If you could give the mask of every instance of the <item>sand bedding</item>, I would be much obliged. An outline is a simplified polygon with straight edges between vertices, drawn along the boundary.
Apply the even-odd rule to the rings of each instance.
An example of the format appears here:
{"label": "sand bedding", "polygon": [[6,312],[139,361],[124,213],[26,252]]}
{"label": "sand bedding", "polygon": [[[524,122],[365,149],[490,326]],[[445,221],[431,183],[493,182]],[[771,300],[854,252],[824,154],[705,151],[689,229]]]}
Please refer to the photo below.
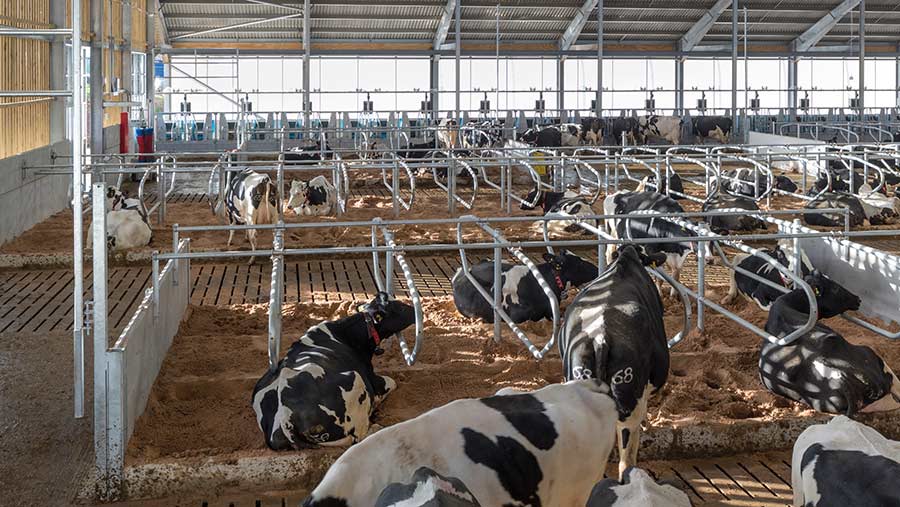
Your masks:
{"label": "sand bedding", "polygon": [[[266,369],[267,308],[264,304],[227,307],[194,307],[183,324],[164,363],[145,412],[139,420],[126,454],[129,465],[159,460],[202,458],[217,455],[267,455],[268,451],[258,429],[250,401],[253,386]],[[458,398],[487,396],[506,386],[531,389],[562,380],[562,367],[556,347],[543,361],[536,361],[507,329],[500,344],[492,341],[492,326],[459,315],[450,296],[425,299],[426,340],[415,366],[406,367],[392,338],[386,354],[375,359],[376,371],[393,377],[399,385],[373,418],[380,425],[391,425]],[[675,427],[704,422],[731,424],[741,420],[772,421],[786,418],[812,416],[814,411],[767,392],[755,373],[761,339],[718,314],[709,313],[704,335],[693,333],[673,350],[670,377],[662,392],[651,401],[648,419],[650,427]],[[282,352],[312,324],[346,315],[356,307],[350,302],[320,304],[290,304],[284,308]],[[896,370],[900,369],[900,348],[886,340],[867,333],[839,318],[827,322],[852,342],[870,345]],[[731,306],[739,315],[761,326],[766,315],[753,305],[743,300]],[[549,322],[523,324],[528,335],[542,345],[551,331]],[[681,327],[681,310],[668,300],[665,320],[669,336]]]}

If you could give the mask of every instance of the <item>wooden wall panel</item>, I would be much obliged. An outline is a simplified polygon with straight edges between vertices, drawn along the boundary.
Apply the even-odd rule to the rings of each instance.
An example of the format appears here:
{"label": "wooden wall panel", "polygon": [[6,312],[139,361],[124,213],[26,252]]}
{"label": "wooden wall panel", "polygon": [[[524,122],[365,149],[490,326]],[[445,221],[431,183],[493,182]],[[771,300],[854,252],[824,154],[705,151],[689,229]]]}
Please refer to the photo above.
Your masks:
{"label": "wooden wall panel", "polygon": [[[0,159],[49,144],[50,128],[50,98],[9,98],[0,98]],[[45,41],[0,36],[0,90],[46,90],[50,88],[50,43]],[[0,24],[22,28],[50,28],[50,0],[16,0],[11,2],[0,0]]]}
{"label": "wooden wall panel", "polygon": [[145,0],[132,0],[131,17],[132,50],[138,52],[146,52],[148,39],[147,36],[147,16]]}
{"label": "wooden wall panel", "polygon": [[[82,39],[86,41],[90,39],[91,30],[90,27],[90,0],[81,0],[82,22]],[[72,23],[71,18],[71,12],[72,0],[66,0],[67,13],[66,22],[66,27],[71,27]]]}

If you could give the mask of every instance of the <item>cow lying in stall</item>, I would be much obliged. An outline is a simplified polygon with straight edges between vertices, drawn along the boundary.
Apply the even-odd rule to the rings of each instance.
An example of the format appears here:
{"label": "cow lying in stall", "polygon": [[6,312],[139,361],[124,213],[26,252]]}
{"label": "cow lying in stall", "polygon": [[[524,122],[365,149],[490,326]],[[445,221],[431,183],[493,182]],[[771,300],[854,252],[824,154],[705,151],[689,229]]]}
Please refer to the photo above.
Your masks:
{"label": "cow lying in stall", "polygon": [[[718,234],[727,234],[733,231],[753,231],[766,229],[766,223],[761,219],[749,213],[741,215],[732,215],[712,216],[708,218],[710,229]],[[731,195],[720,192],[716,192],[707,198],[702,207],[702,212],[709,212],[739,209],[751,212],[760,212],[759,207],[753,199],[747,197]]]}
{"label": "cow lying in stall", "polygon": [[871,225],[887,225],[894,224],[900,216],[900,198],[896,197],[889,197],[883,193],[879,192],[874,192],[871,186],[865,184],[859,187],[859,200],[867,219]]}
{"label": "cow lying in stall", "polygon": [[626,244],[615,252],[615,262],[598,278],[586,286],[566,309],[564,324],[559,335],[559,348],[566,380],[592,379],[609,384],[618,412],[616,431],[618,442],[620,479],[624,479],[626,468],[636,465],[640,439],[641,425],[646,417],[649,398],[664,386],[669,372],[669,353],[663,318],[663,306],[658,290],[644,266],[655,266],[666,261],[665,253],[646,255],[641,248]]}
{"label": "cow lying in stall", "polygon": [[[830,192],[826,192],[817,198],[807,203],[804,208],[809,210],[824,209],[849,209],[849,223],[850,227],[862,226],[866,220],[866,213],[858,198],[849,194]],[[803,215],[803,221],[807,224],[813,226],[836,227],[844,226],[845,215],[836,213],[808,213]]]}
{"label": "cow lying in stall", "polygon": [[652,174],[644,178],[642,182],[643,186],[638,188],[642,190],[647,188],[648,186],[654,188],[657,193],[667,195],[676,200],[684,200],[684,188],[682,179],[677,173],[671,172],[661,185],[657,184],[657,176]]}
{"label": "cow lying in stall", "polygon": [[[241,172],[233,175],[226,192],[224,202],[224,209],[229,225],[254,225],[273,224],[277,219],[277,192],[269,176],[255,172],[250,169],[246,169]],[[253,229],[247,229],[246,234],[252,250],[256,250],[256,241],[257,231]],[[234,234],[234,230],[230,230],[227,246],[230,247]],[[254,262],[255,257],[250,257],[250,264]]]}
{"label": "cow lying in stall", "polygon": [[674,485],[657,483],[652,476],[642,469],[632,467],[627,469],[621,482],[611,479],[604,479],[595,486],[585,507],[691,507],[691,502],[687,495]]}
{"label": "cow lying in stall", "polygon": [[[805,403],[817,411],[852,416],[859,412],[885,411],[900,408],[900,382],[892,371],[871,348],[850,344],[838,333],[820,322],[807,333],[788,345],[778,346],[764,339],[759,362],[759,373],[763,384],[774,393],[795,401]],[[801,289],[796,289],[776,299],[771,308],[765,329],[771,335],[782,338],[807,324],[810,309],[806,293]],[[846,311],[858,309],[861,302],[858,296],[816,271],[804,279],[814,289],[820,319],[830,318]]]}
{"label": "cow lying in stall", "polygon": [[[552,309],[547,297],[529,268],[524,265],[501,263],[502,308],[515,323],[552,319]],[[545,253],[543,257],[545,262],[537,265],[538,270],[549,285],[558,300],[562,299],[568,286],[578,287],[597,277],[598,269],[595,265],[565,250],[561,250],[557,255]],[[494,319],[493,307],[489,301],[485,300],[459,268],[452,279],[454,302],[458,310],[462,315],[472,318],[479,318],[488,323],[493,323]],[[493,295],[493,260],[486,260],[471,266],[470,273],[489,293]]]}
{"label": "cow lying in stall", "polygon": [[333,214],[337,203],[337,190],[325,177],[320,175],[309,181],[299,180],[292,180],[289,197],[285,207],[297,216],[323,216]]}
{"label": "cow lying in stall", "polygon": [[368,507],[389,484],[406,481],[420,468],[426,467],[443,476],[456,478],[483,506],[584,506],[593,485],[600,480],[613,445],[617,410],[606,385],[592,380],[553,384],[532,392],[519,392],[508,387],[489,398],[457,400],[409,420],[380,430],[342,454],[302,505],[306,507]]}
{"label": "cow lying in stall", "polygon": [[[534,188],[526,197],[520,207],[523,210],[534,210],[537,206],[541,206],[544,216],[551,215],[558,215],[560,220],[547,221],[548,235],[559,236],[566,233],[571,234],[580,232],[587,233],[580,226],[567,218],[583,217],[598,214],[592,207],[587,197],[572,191],[560,192],[545,191]],[[542,221],[535,222],[534,227],[536,231],[542,230]],[[535,206],[530,205],[535,202]]]}
{"label": "cow lying in stall", "polygon": [[[148,246],[152,240],[152,231],[148,219],[139,208],[139,201],[135,199],[128,199],[127,194],[112,186],[108,186],[106,193],[106,239],[108,251],[123,251]],[[87,247],[92,248],[92,242],[88,241]],[[93,224],[89,224],[88,230],[92,230]]]}
{"label": "cow lying in stall", "polygon": [[[731,275],[729,291],[725,298],[721,301],[722,306],[732,303],[739,294],[754,302],[764,311],[768,311],[772,304],[785,293],[735,270]],[[782,287],[787,287],[787,283],[779,270],[760,256],[741,253],[732,258],[732,265],[741,268]],[[762,249],[761,251],[785,267],[789,267],[789,262],[782,247],[778,245],[773,249]]]}
{"label": "cow lying in stall", "polygon": [[[631,192],[627,191],[620,191],[605,198],[603,206],[603,215],[621,215],[647,211],[662,213],[683,213],[684,209],[674,200],[664,195],[650,191]],[[608,234],[617,239],[669,238],[680,237],[695,237],[696,233],[665,219],[657,218],[639,219],[606,219],[606,229]],[[674,279],[678,281],[687,255],[696,250],[695,242],[683,241],[676,243],[672,242],[643,244],[644,248],[649,256],[661,251],[667,255],[666,264]],[[615,245],[609,244],[606,251],[607,264],[611,264]],[[714,262],[714,258],[709,253],[709,245],[704,241],[699,247],[705,249],[709,262]],[[670,293],[673,298],[677,292],[673,286]]]}
{"label": "cow lying in stall", "polygon": [[829,423],[810,426],[799,437],[793,446],[791,484],[793,491],[793,505],[797,507],[896,506],[900,498],[900,442],[889,440],[872,428],[843,416],[836,416]]}
{"label": "cow lying in stall", "polygon": [[366,438],[371,428],[370,418],[375,409],[397,385],[393,379],[374,373],[372,357],[383,352],[381,343],[415,322],[414,307],[391,298],[383,291],[367,304],[360,307],[358,313],[335,321],[321,323],[309,329],[299,340],[295,341],[275,370],[266,372],[255,385],[251,400],[258,424],[268,447],[274,450],[300,449],[317,446],[347,446]]}

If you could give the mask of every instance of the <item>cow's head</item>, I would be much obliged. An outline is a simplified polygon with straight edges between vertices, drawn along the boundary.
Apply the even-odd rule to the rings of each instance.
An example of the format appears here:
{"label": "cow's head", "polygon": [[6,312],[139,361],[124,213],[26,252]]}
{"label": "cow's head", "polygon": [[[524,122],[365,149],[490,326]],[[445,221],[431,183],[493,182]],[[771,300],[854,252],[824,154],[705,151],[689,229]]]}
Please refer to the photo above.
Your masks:
{"label": "cow's head", "polygon": [[368,352],[378,354],[382,352],[380,345],[382,341],[412,325],[415,321],[415,311],[413,306],[394,299],[385,292],[379,292],[371,302],[358,306],[358,312],[364,315],[370,340]]}
{"label": "cow's head", "polygon": [[785,253],[784,250],[782,250],[780,245],[778,245],[773,249],[764,249],[763,251],[775,260],[780,264],[786,267],[789,267],[789,262]]}
{"label": "cow's head", "polygon": [[563,283],[569,283],[576,287],[583,285],[595,279],[599,274],[597,266],[564,249],[555,254],[545,253],[543,259],[553,270]]}
{"label": "cow's head", "polygon": [[534,188],[527,194],[524,200],[521,204],[520,209],[525,210],[533,210],[539,206],[543,206],[544,196],[545,193],[537,188]]}
{"label": "cow's head", "polygon": [[858,310],[861,304],[861,299],[857,296],[816,269],[810,275],[806,276],[804,281],[812,288],[816,296],[817,303],[820,319],[833,317],[847,311],[854,310]]}
{"label": "cow's head", "polygon": [[796,184],[792,180],[786,176],[779,175],[775,177],[775,187],[776,189],[788,192],[795,192],[798,188]]}
{"label": "cow's head", "polygon": [[639,128],[641,133],[645,139],[650,136],[658,137],[662,137],[658,127],[659,117],[656,115],[650,115],[646,116],[639,117]]}
{"label": "cow's head", "polygon": [[286,208],[295,214],[300,216],[302,207],[307,204],[309,192],[309,184],[307,181],[299,180],[292,180],[290,192],[288,200],[286,204]]}
{"label": "cow's head", "polygon": [[106,207],[107,211],[120,210],[124,208],[127,197],[127,193],[114,186],[108,186],[106,192]]}
{"label": "cow's head", "polygon": [[614,260],[621,258],[625,258],[644,266],[655,267],[665,264],[667,257],[664,252],[647,253],[642,246],[635,244],[625,244],[620,247],[613,253],[612,258]]}

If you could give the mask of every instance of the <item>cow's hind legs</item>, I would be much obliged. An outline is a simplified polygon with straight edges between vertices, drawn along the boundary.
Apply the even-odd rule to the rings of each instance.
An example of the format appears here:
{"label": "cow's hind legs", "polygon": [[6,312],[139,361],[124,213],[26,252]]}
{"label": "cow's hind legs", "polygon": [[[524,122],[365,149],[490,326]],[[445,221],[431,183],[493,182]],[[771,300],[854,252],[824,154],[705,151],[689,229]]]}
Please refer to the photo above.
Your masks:
{"label": "cow's hind legs", "polygon": [[637,460],[641,434],[641,424],[646,416],[649,397],[652,390],[652,386],[648,384],[645,389],[634,410],[624,421],[617,421],[616,426],[618,443],[619,459],[619,480],[623,481],[625,471],[630,467],[637,465]]}

